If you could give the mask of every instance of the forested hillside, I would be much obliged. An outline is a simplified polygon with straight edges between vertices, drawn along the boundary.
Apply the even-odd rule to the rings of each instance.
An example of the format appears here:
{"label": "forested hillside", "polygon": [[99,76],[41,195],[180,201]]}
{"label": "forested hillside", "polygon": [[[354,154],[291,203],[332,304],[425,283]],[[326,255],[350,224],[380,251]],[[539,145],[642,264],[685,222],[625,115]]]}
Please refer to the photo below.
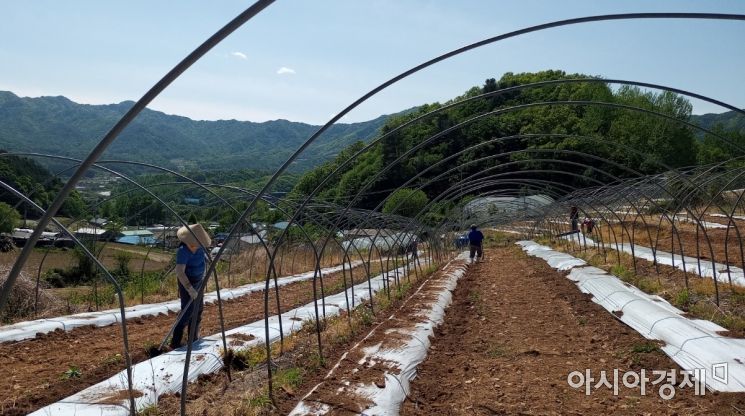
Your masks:
{"label": "forested hillside", "polygon": [[[450,175],[423,188],[431,200],[458,180],[485,169],[508,162],[523,161],[504,170],[518,170],[526,166],[547,170],[545,174],[535,173],[535,179],[552,176],[551,168],[575,173],[574,179],[567,180],[566,188],[552,190],[563,194],[569,189],[594,185],[593,178],[610,175],[618,178],[663,172],[668,169],[716,161],[718,156],[733,149],[710,137],[698,140],[691,127],[682,122],[690,121],[692,106],[685,98],[669,92],[654,93],[627,86],[614,89],[603,83],[566,83],[516,90],[494,96],[476,99],[448,109],[397,131],[396,128],[415,118],[446,105],[500,89],[547,80],[589,77],[581,74],[567,74],[562,71],[545,71],[536,73],[506,74],[498,80],[492,79],[445,104],[435,103],[422,106],[415,112],[390,118],[382,128],[383,133],[392,133],[352,163],[342,166],[351,154],[362,148],[362,143],[353,144],[335,159],[306,174],[294,189],[297,194],[308,194],[320,186],[322,198],[339,202],[347,200],[372,181],[355,205],[373,208],[391,190],[401,185],[400,178],[409,178],[429,168],[411,187],[424,183],[457,166],[459,175]],[[590,168],[537,159],[578,160],[590,166],[601,165],[600,160],[571,154],[572,150],[587,153],[609,160],[610,164],[604,164],[605,174]],[[744,144],[742,136],[716,127],[718,132]],[[336,176],[321,186],[323,177],[340,167]],[[521,152],[525,149],[553,149],[557,151],[539,153]],[[398,157],[411,151],[402,164],[395,162]],[[458,155],[444,164],[435,164],[451,155]],[[495,160],[489,156],[506,152],[505,156]],[[465,153],[458,152],[478,144],[482,145]],[[588,101],[609,103],[605,105],[587,105]],[[639,107],[647,112],[637,111],[623,106]],[[613,167],[612,162],[634,169]],[[651,112],[666,114],[666,119]],[[449,129],[463,122],[468,122],[460,127]],[[555,103],[568,100],[575,103]]]}
{"label": "forested hillside", "polygon": [[[105,154],[104,158],[142,161],[183,170],[196,168],[203,170],[248,168],[264,171],[272,171],[288,158],[319,126],[281,120],[258,123],[232,120],[200,121],[146,109],[120,136]],[[62,97],[21,98],[10,92],[0,91],[0,149],[15,152],[39,152],[79,158],[85,156],[100,139],[133,104],[129,102],[107,105],[81,105]],[[349,144],[373,136],[387,117],[382,116],[367,122],[335,125],[290,168],[295,172],[307,170],[332,157]],[[55,165],[45,160],[45,165]]]}
{"label": "forested hillside", "polygon": [[[62,182],[58,179],[53,177],[49,171],[31,159],[12,156],[0,153],[0,181],[23,193],[42,207],[47,207],[62,187]],[[77,216],[84,212],[84,204],[77,192],[73,191],[60,210],[60,215],[67,216]],[[12,206],[17,205],[20,199],[0,187],[0,202],[4,202]],[[27,212],[29,218],[36,218],[41,214],[29,208]]]}
{"label": "forested hillside", "polygon": [[735,131],[745,135],[745,116],[744,116],[733,111],[729,111],[719,114],[715,113],[711,113],[700,115],[695,115],[691,116],[692,122],[707,129],[711,129],[718,126],[727,131]]}
{"label": "forested hillside", "polygon": [[[242,211],[246,208],[254,192],[262,187],[269,177],[266,173],[249,170],[235,170],[231,171],[198,171],[184,172],[186,176],[199,183],[207,186],[209,190],[194,186],[186,182],[176,184],[171,174],[150,174],[138,176],[137,181],[159,197],[172,209],[184,218],[193,217],[200,221],[216,221],[226,227],[237,220],[236,212],[228,207],[218,196],[229,202],[233,207]],[[149,225],[155,223],[171,223],[175,220],[170,211],[160,204],[153,202],[152,196],[126,182],[120,182],[111,188],[111,199],[99,197],[95,215],[131,225]],[[290,191],[298,179],[294,174],[280,175],[269,195],[280,196]],[[280,220],[279,212],[271,211],[265,203],[261,203],[251,217],[253,221],[275,222]],[[246,192],[237,192],[233,187],[239,188]],[[227,185],[228,189],[212,185]],[[243,197],[236,198],[236,194]]]}

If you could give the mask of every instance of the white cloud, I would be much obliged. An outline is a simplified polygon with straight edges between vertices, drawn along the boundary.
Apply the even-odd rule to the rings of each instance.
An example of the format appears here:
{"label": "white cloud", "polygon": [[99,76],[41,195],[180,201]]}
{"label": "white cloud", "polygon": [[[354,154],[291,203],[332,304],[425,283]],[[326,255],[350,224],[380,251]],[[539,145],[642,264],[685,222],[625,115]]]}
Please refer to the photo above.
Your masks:
{"label": "white cloud", "polygon": [[231,52],[230,54],[231,56],[236,57],[243,60],[248,60],[247,55],[241,52],[237,52]]}
{"label": "white cloud", "polygon": [[277,70],[277,74],[281,75],[286,74],[295,74],[296,72],[294,69],[286,67],[283,66]]}

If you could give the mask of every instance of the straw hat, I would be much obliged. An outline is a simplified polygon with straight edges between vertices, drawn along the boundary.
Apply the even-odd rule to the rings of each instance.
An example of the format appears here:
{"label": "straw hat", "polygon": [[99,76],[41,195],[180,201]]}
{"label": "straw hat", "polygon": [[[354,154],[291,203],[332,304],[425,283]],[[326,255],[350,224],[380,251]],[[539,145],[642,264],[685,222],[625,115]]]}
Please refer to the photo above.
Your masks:
{"label": "straw hat", "polygon": [[[197,224],[188,225],[188,229],[185,225],[178,229],[177,234],[178,239],[185,244],[189,245],[198,246],[201,244],[205,248],[211,245],[211,239],[201,224]],[[191,229],[191,232],[188,230]]]}

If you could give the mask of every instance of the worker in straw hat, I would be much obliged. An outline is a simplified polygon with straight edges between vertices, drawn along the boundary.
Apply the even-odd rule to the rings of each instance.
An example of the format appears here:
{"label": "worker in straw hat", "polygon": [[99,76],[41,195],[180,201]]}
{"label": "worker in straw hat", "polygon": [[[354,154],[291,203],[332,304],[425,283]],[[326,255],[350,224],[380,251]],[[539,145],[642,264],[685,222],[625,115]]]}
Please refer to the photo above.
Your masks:
{"label": "worker in straw hat", "polygon": [[200,289],[203,283],[206,266],[206,254],[205,250],[211,243],[211,239],[200,223],[181,227],[177,232],[177,236],[181,243],[177,251],[176,260],[176,273],[182,312],[179,319],[174,328],[170,346],[175,349],[181,346],[184,328],[190,326],[192,315],[196,309],[197,316],[195,328],[189,328],[189,341],[198,339],[199,326],[203,309],[203,301],[200,295]]}

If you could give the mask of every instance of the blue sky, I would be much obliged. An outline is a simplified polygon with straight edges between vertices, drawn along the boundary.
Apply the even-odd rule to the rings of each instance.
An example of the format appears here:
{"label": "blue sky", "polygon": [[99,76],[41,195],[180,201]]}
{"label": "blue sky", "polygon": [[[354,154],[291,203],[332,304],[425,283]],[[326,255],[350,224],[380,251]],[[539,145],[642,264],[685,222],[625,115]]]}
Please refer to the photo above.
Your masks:
{"label": "blue sky", "polygon": [[[633,12],[708,12],[745,14],[745,1],[590,0],[586,1],[366,0],[278,0],[204,57],[150,105],[153,109],[198,119],[232,119],[262,121],[280,118],[319,124],[380,83],[421,62],[465,44],[527,26],[560,19],[598,14]],[[165,1],[35,0],[0,2],[0,90],[9,90],[23,96],[64,95],[78,102],[96,104],[136,100],[186,54],[252,2],[248,1]],[[594,23],[548,30],[484,47],[438,65],[393,86],[348,115],[344,121],[362,121],[427,102],[448,100],[490,77],[498,78],[504,73],[553,69],[664,84],[707,95],[745,108],[745,22],[676,20],[672,21],[648,20]],[[694,113],[723,111],[711,105],[694,101]]]}

